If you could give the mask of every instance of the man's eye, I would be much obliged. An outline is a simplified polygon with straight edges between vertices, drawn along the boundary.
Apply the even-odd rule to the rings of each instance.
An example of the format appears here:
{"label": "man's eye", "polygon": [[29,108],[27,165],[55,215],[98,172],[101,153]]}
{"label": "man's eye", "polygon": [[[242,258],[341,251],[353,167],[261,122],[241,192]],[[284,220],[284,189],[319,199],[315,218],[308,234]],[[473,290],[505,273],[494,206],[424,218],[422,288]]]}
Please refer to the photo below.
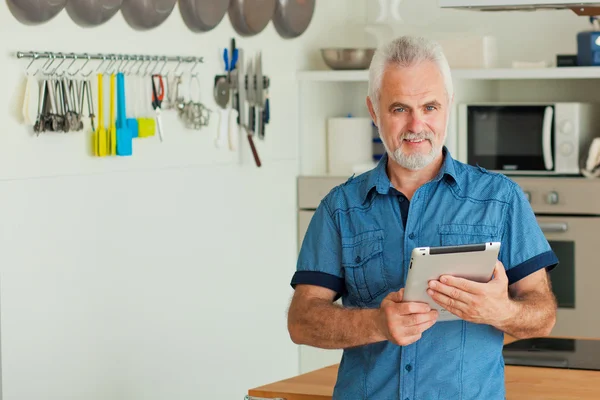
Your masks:
{"label": "man's eye", "polygon": [[428,106],[426,107],[427,111],[433,111],[437,108],[434,106]]}
{"label": "man's eye", "polygon": [[403,112],[404,110],[404,108],[400,107],[398,107],[394,109],[394,112]]}

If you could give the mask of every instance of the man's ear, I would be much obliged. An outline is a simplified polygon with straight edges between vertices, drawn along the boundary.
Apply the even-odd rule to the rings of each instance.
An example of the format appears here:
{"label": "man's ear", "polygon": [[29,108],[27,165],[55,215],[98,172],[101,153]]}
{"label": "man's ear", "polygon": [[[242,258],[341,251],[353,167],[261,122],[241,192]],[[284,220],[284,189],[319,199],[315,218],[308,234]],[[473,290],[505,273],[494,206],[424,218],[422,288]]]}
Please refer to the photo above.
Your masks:
{"label": "man's ear", "polygon": [[374,109],[373,104],[370,97],[368,96],[367,95],[366,101],[368,108],[370,114],[374,124],[378,127],[378,119]]}

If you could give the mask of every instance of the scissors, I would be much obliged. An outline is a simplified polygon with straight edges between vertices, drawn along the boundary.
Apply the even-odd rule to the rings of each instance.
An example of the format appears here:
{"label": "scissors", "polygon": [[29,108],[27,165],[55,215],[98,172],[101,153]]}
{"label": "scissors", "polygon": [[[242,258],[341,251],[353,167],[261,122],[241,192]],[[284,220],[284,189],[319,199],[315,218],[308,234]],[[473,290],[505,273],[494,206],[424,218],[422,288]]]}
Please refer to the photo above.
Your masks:
{"label": "scissors", "polygon": [[[152,87],[153,91],[152,100],[152,105],[155,111],[156,115],[156,120],[158,131],[159,136],[161,143],[163,140],[163,135],[161,115],[161,106],[164,99],[165,92],[164,87],[164,83],[162,75],[158,74],[154,74],[152,77]],[[158,78],[159,91],[157,91],[157,80]]]}

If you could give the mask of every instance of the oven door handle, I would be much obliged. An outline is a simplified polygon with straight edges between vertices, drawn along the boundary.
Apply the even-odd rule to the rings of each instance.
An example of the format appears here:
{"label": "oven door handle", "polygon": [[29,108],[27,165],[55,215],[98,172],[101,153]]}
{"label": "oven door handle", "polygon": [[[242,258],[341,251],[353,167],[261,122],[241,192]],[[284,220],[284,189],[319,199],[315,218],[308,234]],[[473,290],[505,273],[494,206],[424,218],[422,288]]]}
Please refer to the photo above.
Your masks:
{"label": "oven door handle", "polygon": [[548,105],[545,109],[543,120],[542,145],[543,153],[543,157],[546,170],[553,170],[554,168],[553,158],[551,144],[552,125],[553,121],[554,108]]}
{"label": "oven door handle", "polygon": [[544,232],[550,233],[563,232],[567,232],[568,230],[568,224],[566,223],[551,223],[547,222],[549,223],[539,223],[540,229]]}

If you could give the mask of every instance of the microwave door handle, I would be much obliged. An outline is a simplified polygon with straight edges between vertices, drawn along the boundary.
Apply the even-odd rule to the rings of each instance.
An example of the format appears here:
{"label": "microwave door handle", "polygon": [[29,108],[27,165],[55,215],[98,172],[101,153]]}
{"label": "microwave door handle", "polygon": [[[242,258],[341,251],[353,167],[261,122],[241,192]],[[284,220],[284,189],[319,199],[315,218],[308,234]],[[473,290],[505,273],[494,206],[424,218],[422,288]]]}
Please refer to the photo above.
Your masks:
{"label": "microwave door handle", "polygon": [[548,105],[545,109],[543,123],[542,141],[543,157],[546,170],[553,170],[554,166],[553,162],[553,158],[551,146],[551,138],[554,108]]}

